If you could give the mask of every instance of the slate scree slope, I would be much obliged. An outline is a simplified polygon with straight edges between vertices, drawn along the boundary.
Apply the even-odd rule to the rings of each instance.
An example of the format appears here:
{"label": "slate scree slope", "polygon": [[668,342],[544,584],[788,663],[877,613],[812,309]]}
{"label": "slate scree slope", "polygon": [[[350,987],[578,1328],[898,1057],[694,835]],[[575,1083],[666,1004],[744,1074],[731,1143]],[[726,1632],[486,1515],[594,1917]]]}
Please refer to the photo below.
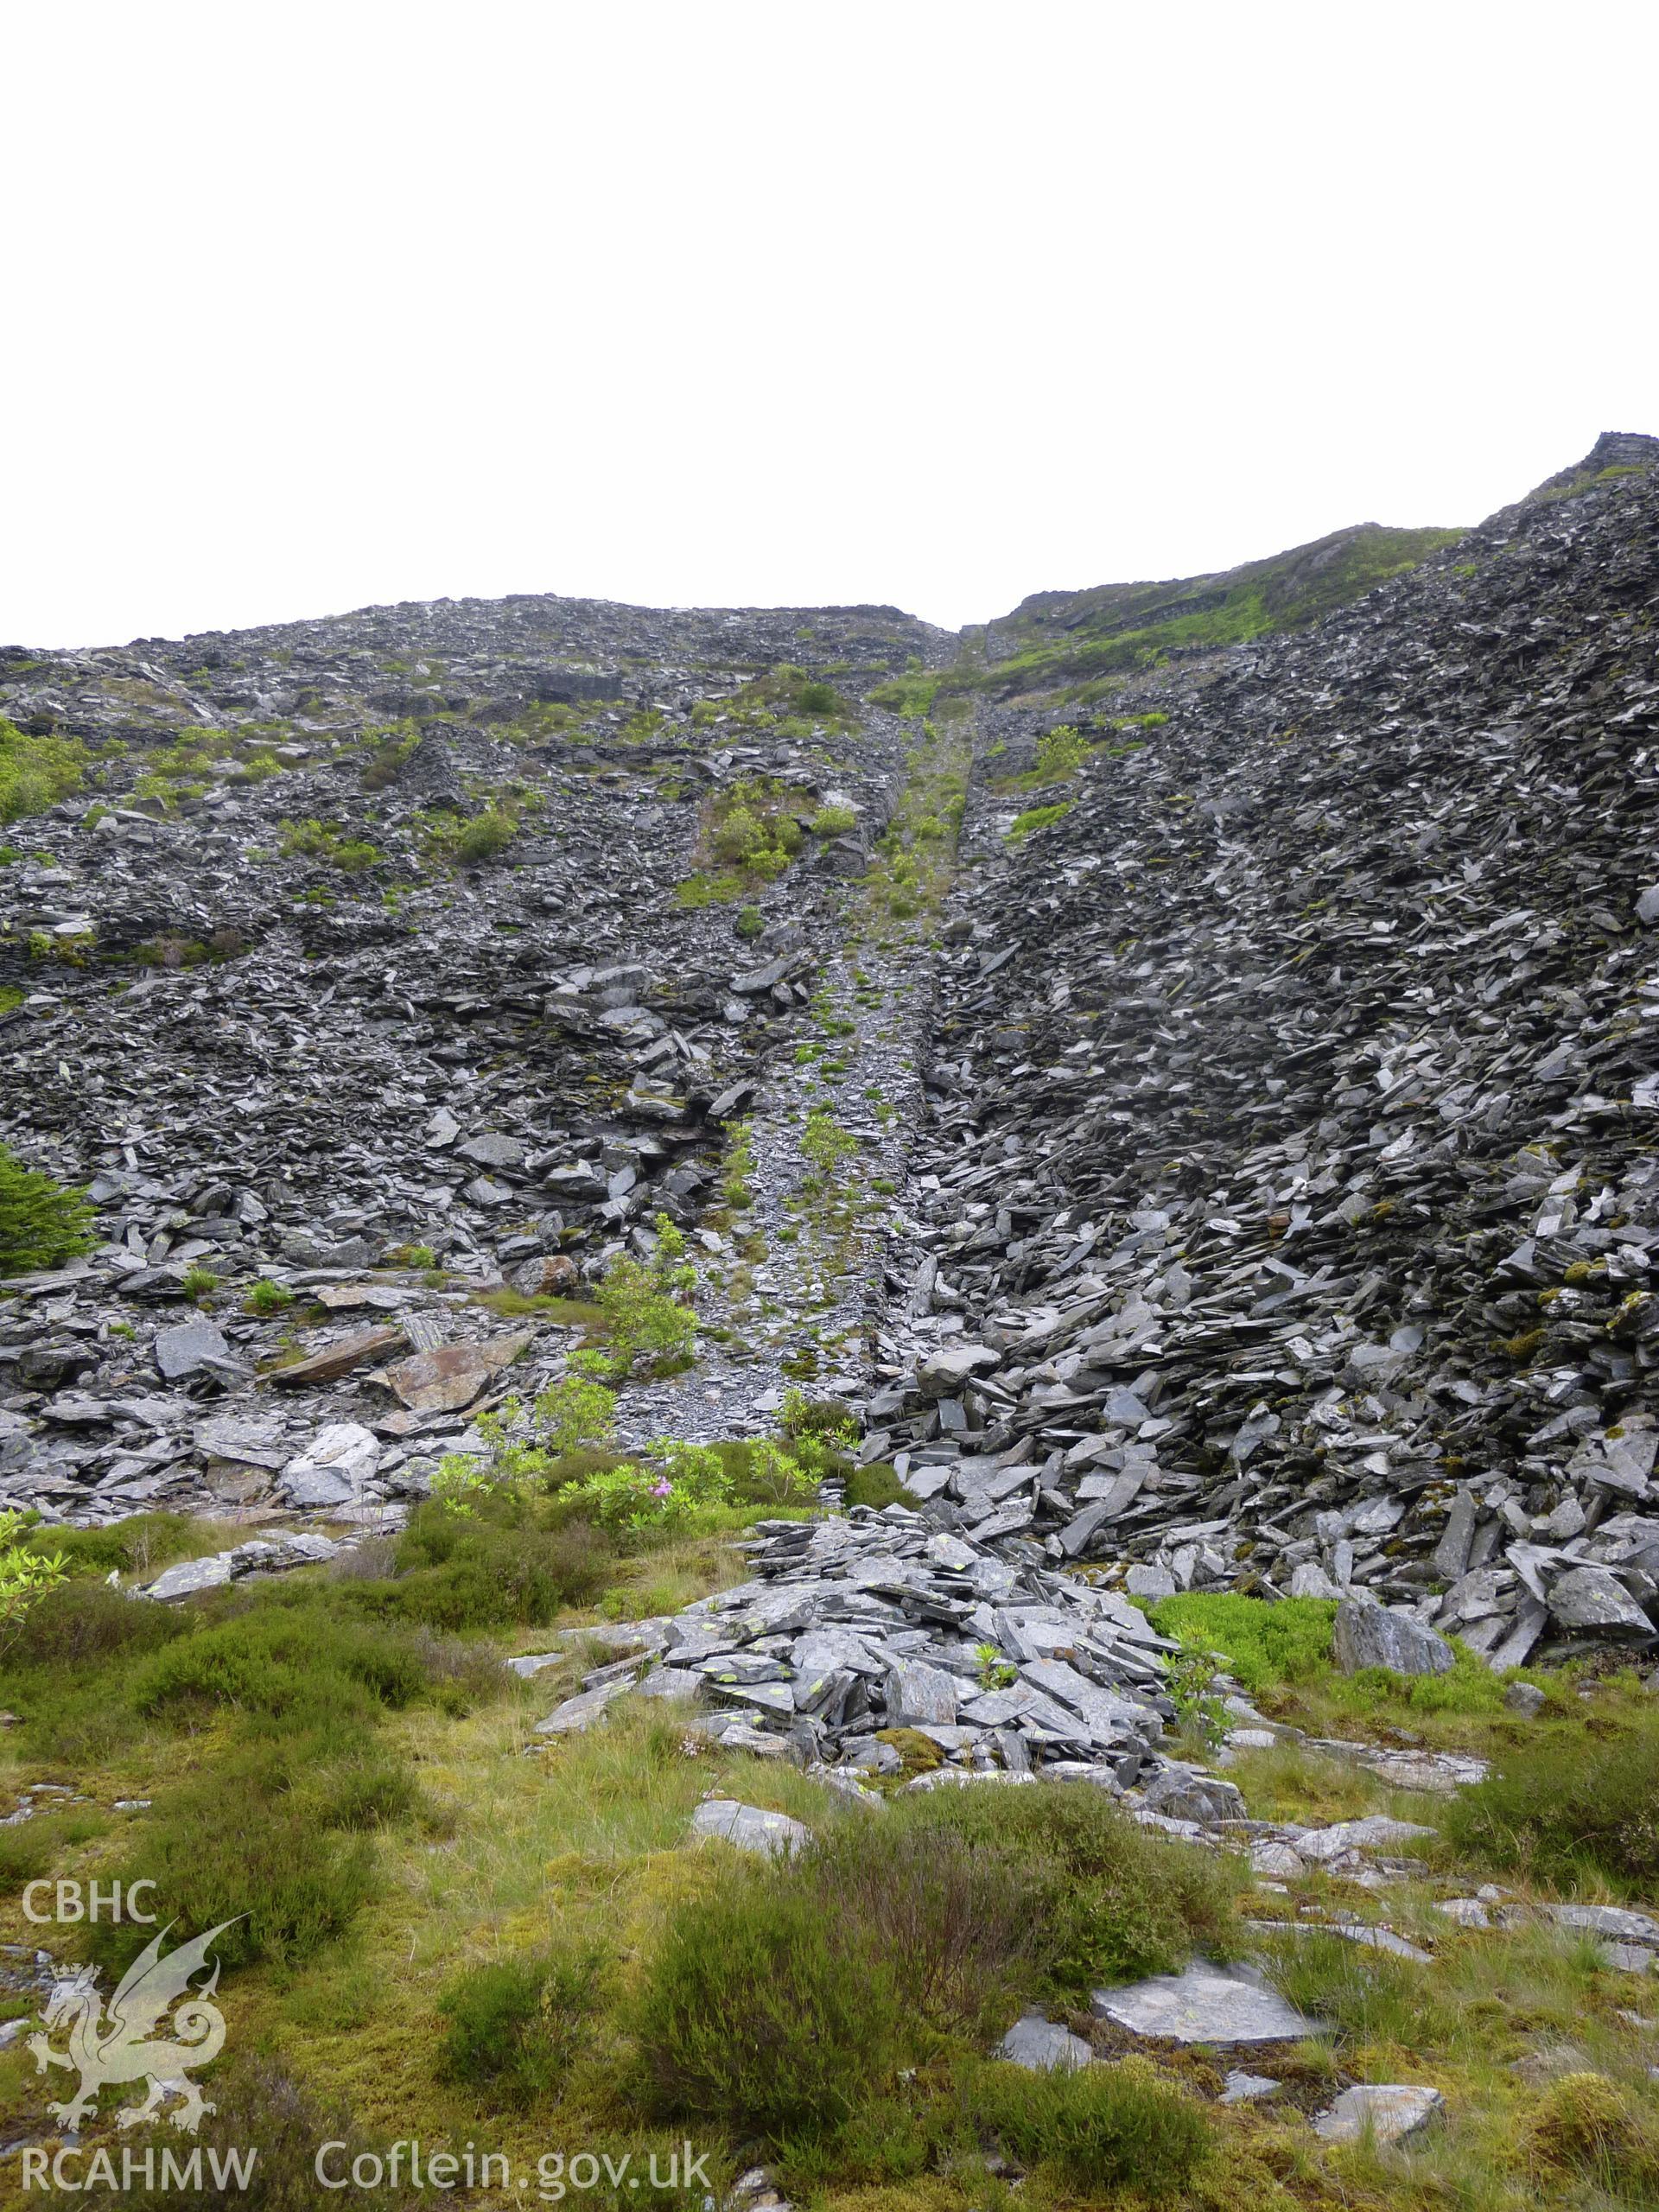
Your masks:
{"label": "slate scree slope", "polygon": [[[80,791],[12,827],[0,891],[0,1133],[29,1162],[92,1191],[99,1240],[86,1260],[8,1283],[0,1308],[0,1500],[80,1524],[166,1505],[247,1522],[248,1542],[181,1580],[275,1570],[399,1520],[490,1403],[563,1374],[576,1334],[556,1311],[483,1301],[492,1288],[581,1296],[619,1251],[650,1252],[661,1214],[688,1232],[704,1332],[693,1369],[622,1393],[626,1437],[764,1433],[790,1378],[856,1410],[866,1459],[892,1459],[920,1510],[772,1531],[745,1593],[703,1607],[753,1639],[817,1618],[848,1729],[876,1703],[1021,1760],[1146,1739],[1149,1632],[1125,1596],[1190,1588],[1374,1597],[1397,1637],[1452,1631],[1497,1663],[1659,1637],[1659,441],[1623,437],[1402,575],[1296,629],[1147,654],[1077,696],[1014,694],[995,673],[1029,633],[950,635],[887,608],[660,612],[550,596],[428,604],[105,651],[0,652],[0,714],[86,747]],[[859,1635],[885,1617],[1011,1647],[1020,1687],[963,1701],[893,1638],[878,1666]],[[728,865],[718,832],[738,801],[791,816],[798,849],[780,872]],[[285,1354],[237,1294],[188,1303],[187,1274],[206,1265],[235,1294],[263,1277],[296,1293]],[[683,1623],[658,1635],[676,1676],[735,1638]],[[885,894],[881,870],[923,848],[937,898]],[[851,1142],[816,1180],[805,1132],[815,1109]],[[1092,1686],[1049,1655],[1095,1639]],[[764,1724],[768,1665],[742,1686]],[[810,1577],[845,1601],[800,1610]]]}

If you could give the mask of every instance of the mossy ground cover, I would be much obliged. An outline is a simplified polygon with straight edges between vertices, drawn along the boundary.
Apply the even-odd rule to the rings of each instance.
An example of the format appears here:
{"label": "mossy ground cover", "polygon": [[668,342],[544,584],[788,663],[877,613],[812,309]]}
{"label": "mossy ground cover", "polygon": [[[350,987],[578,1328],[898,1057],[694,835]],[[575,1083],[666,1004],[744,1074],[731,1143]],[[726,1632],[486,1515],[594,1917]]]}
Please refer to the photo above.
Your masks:
{"label": "mossy ground cover", "polygon": [[880,944],[911,941],[926,936],[953,880],[956,847],[964,810],[972,754],[971,726],[964,721],[922,720],[907,749],[905,775],[891,818],[877,842],[862,883],[865,925]]}
{"label": "mossy ground cover", "polygon": [[38,813],[79,791],[86,763],[86,747],[68,736],[26,732],[0,715],[0,825]]}
{"label": "mossy ground cover", "polygon": [[1453,1669],[1440,1675],[1404,1676],[1373,1669],[1346,1677],[1336,1669],[1331,1644],[1336,1601],[1301,1598],[1267,1601],[1233,1592],[1183,1594],[1160,1601],[1147,1610],[1153,1624],[1192,1654],[1214,1658],[1273,1719],[1292,1723],[1317,1736],[1339,1736],[1390,1727],[1413,1732],[1430,1748],[1477,1751],[1517,1739],[1517,1722],[1504,1707],[1504,1691],[1513,1680],[1531,1681],[1544,1688],[1552,1713],[1567,1713],[1575,1677],[1524,1669],[1497,1675],[1455,1640]]}

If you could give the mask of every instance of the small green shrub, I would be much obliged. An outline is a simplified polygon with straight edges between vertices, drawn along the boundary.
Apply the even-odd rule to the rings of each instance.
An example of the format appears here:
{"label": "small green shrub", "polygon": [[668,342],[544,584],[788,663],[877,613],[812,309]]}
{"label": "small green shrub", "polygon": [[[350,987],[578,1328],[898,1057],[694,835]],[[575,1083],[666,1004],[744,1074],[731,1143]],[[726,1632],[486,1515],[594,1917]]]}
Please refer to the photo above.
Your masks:
{"label": "small green shrub", "polygon": [[515,815],[499,806],[491,806],[463,824],[454,840],[454,858],[464,863],[475,864],[495,857],[511,843],[519,828]]}
{"label": "small green shrub", "polygon": [[801,1141],[801,1151],[813,1175],[823,1181],[832,1178],[842,1165],[859,1152],[859,1139],[836,1122],[832,1113],[825,1107],[812,1107],[809,1111]]}
{"label": "small green shrub", "polygon": [[753,906],[747,906],[741,909],[734,924],[735,932],[741,939],[750,940],[762,934],[765,927],[764,918],[760,909]]}
{"label": "small green shrub", "polygon": [[912,671],[874,686],[868,696],[873,704],[903,716],[925,716],[932,709],[941,678]]}
{"label": "small green shrub", "polygon": [[[62,1531],[56,1535],[72,1568],[82,1560],[89,1580],[72,1580],[42,1596],[4,1652],[9,1701],[19,1705],[27,1721],[47,1688],[29,1677],[94,1675],[103,1663],[118,1660],[124,1668],[188,1633],[191,1624],[186,1615],[154,1603],[139,1603],[100,1579],[110,1568],[77,1548],[77,1540],[98,1540],[105,1531]],[[122,1567],[125,1554],[111,1554],[109,1566]]]}
{"label": "small green shrub", "polygon": [[416,749],[422,734],[414,722],[405,722],[364,733],[371,747],[362,766],[360,780],[365,791],[378,791],[390,786]]}
{"label": "small green shrub", "polygon": [[540,1526],[521,1503],[497,1492],[481,1498],[464,1517],[437,1501],[418,1507],[399,1540],[391,1579],[353,1585],[348,1599],[358,1610],[377,1618],[416,1624],[450,1633],[549,1624],[564,1607],[593,1602],[613,1579],[615,1553],[597,1531],[576,1519],[567,1525]]}
{"label": "small green shrub", "polygon": [[199,1556],[221,1548],[224,1527],[180,1513],[150,1512],[92,1529],[57,1528],[34,1530],[26,1541],[31,1548],[51,1551],[61,1559],[70,1576],[152,1573],[179,1560]]}
{"label": "small green shrub", "polygon": [[782,1445],[769,1439],[757,1439],[714,1446],[728,1470],[734,1502],[741,1506],[761,1504],[784,1509],[804,1509],[815,1502],[820,1484],[835,1458],[834,1446],[818,1437],[806,1436]]}
{"label": "small green shrub", "polygon": [[890,1961],[908,2001],[923,2020],[939,2029],[979,2032],[1013,1989],[1031,1988],[1040,1977],[1045,1933],[1033,1908],[1052,1889],[1046,1865],[1033,1885],[1033,1859],[1015,1841],[963,1834],[948,1823],[905,1819],[887,1831],[885,1818],[873,1834],[842,1822],[808,1846],[798,1875],[802,1885],[812,1890],[838,1941],[853,1952],[864,1945]]}
{"label": "small green shrub", "polygon": [[129,1748],[135,1727],[128,1693],[132,1671],[148,1657],[190,1630],[188,1614],[162,1605],[137,1602],[100,1580],[72,1580],[42,1595],[0,1647],[0,1703],[17,1716],[16,1736],[33,1754],[79,1773]]}
{"label": "small green shrub", "polygon": [[664,1213],[655,1216],[656,1249],[648,1262],[622,1255],[613,1262],[597,1291],[597,1302],[604,1314],[607,1341],[606,1347],[576,1353],[571,1363],[590,1376],[620,1382],[637,1370],[659,1375],[689,1363],[696,1338],[696,1314],[688,1302],[696,1282],[694,1271],[684,1260],[685,1237]]}
{"label": "small green shrub", "polygon": [[[804,795],[776,778],[755,774],[741,778],[712,802],[704,828],[708,848],[714,860],[731,874],[724,878],[708,878],[709,897],[741,895],[745,879],[772,880],[784,873],[804,841],[797,810]],[[687,886],[681,886],[682,903],[709,903],[707,899],[692,899]],[[728,894],[718,888],[727,882],[732,887]]]}
{"label": "small green shrub", "polygon": [[539,1394],[529,1408],[515,1394],[478,1421],[479,1435],[492,1447],[488,1456],[458,1452],[445,1456],[431,1489],[434,1497],[454,1512],[469,1513],[480,1497],[498,1491],[521,1495],[531,1487],[544,1484],[561,1471],[560,1464],[583,1449],[607,1450],[614,1437],[615,1393],[585,1374],[568,1376]]}
{"label": "small green shrub", "polygon": [[29,1883],[60,1871],[65,1853],[107,1832],[108,1819],[95,1808],[75,1808],[60,1815],[41,1814],[16,1826],[0,1826],[0,1897],[13,1897]]}
{"label": "small green shrub", "polygon": [[820,808],[812,818],[810,825],[813,834],[820,837],[829,838],[849,833],[855,828],[857,818],[855,809],[845,804],[825,804]]}
{"label": "small green shrub", "polygon": [[664,1439],[652,1446],[646,1461],[627,1460],[591,1471],[563,1493],[569,1502],[590,1511],[603,1527],[631,1535],[689,1531],[713,1509],[728,1504],[732,1496],[731,1480],[718,1449]]}
{"label": "small green shrub", "polygon": [[1036,753],[1036,771],[1041,780],[1054,781],[1075,772],[1088,759],[1092,749],[1090,741],[1074,726],[1059,725],[1043,734],[1039,739]]}
{"label": "small green shrub", "polygon": [[1042,2073],[1009,2065],[985,2065],[974,2077],[970,2098],[976,2121],[1020,2164],[1065,2193],[1089,2202],[1116,2202],[1118,2190],[1128,2190],[1156,2204],[1186,2185],[1210,2152],[1209,2127],[1200,2106],[1160,2077],[1147,2060],[1132,2057],[1112,2064]]}
{"label": "small green shrub", "polygon": [[856,1424],[848,1406],[838,1400],[812,1400],[798,1387],[791,1386],[785,1390],[778,1422],[785,1435],[792,1439],[817,1438],[843,1447],[856,1440]]}
{"label": "small green shrub", "polygon": [[200,1300],[219,1289],[219,1278],[213,1269],[198,1263],[187,1268],[182,1281],[182,1288],[187,1298]]}
{"label": "small green shrub", "polygon": [[267,1318],[283,1311],[294,1302],[296,1294],[289,1286],[269,1278],[263,1278],[253,1283],[245,1300],[246,1310],[257,1317]]}
{"label": "small green shrub", "polygon": [[711,873],[701,870],[676,885],[672,896],[676,906],[698,912],[715,905],[731,905],[744,895],[745,880],[734,872]]}
{"label": "small green shrub", "polygon": [[[323,1807],[310,1802],[267,1757],[252,1752],[216,1763],[201,1778],[175,1791],[134,1841],[119,1875],[125,1884],[149,1879],[182,1930],[195,1933],[230,1922],[214,1952],[228,1967],[262,1959],[295,1967],[346,1934],[373,1891],[373,1850],[369,1837],[331,1830]],[[124,1966],[142,1945],[143,1931],[104,1922],[88,1937],[93,1955],[110,1967]]]}
{"label": "small green shrub", "polygon": [[470,1967],[453,1980],[438,2002],[447,2024],[440,2052],[440,2072],[450,2081],[495,2092],[518,2104],[556,2093],[585,2046],[600,1993],[601,1959],[595,1952],[521,1956]]}
{"label": "small green shrub", "polygon": [[1141,1828],[1088,1785],[1058,1784],[1036,1789],[963,1789],[893,1800],[876,1828],[829,1832],[804,1858],[803,1878],[821,1876],[824,1906],[878,1929],[878,1940],[900,1963],[901,1984],[912,1990],[965,1972],[962,1965],[929,1963],[982,1940],[940,1908],[949,1891],[929,1888],[929,1856],[964,1869],[958,1879],[970,1888],[982,1878],[964,1870],[976,1865],[1007,1899],[1007,1913],[997,1916],[1006,1948],[984,1987],[1065,1993],[1179,1967],[1197,1947],[1215,1957],[1234,1951],[1233,1904],[1245,1878],[1236,1862],[1195,1853]]}
{"label": "small green shrub", "polygon": [[29,1614],[45,1595],[67,1580],[67,1566],[61,1552],[40,1549],[27,1532],[29,1525],[22,1513],[9,1509],[0,1510],[0,1649],[17,1635]]}
{"label": "small green shrub", "polygon": [[1546,1732],[1501,1753],[1487,1779],[1449,1800],[1441,1825],[1447,1842],[1484,1866],[1524,1869],[1535,1878],[1562,1887],[1598,1881],[1643,1899],[1659,1885],[1659,1714],[1635,1719],[1605,1737],[1586,1741],[1577,1730],[1557,1739]]}
{"label": "small green shrub", "polygon": [[[173,2148],[184,2179],[164,2166],[159,2145],[149,2169],[155,2185],[144,2183],[143,2151],[137,2150],[132,2188],[123,2187],[118,2200],[124,2212],[224,2212],[230,2203],[239,2212],[316,2212],[320,2196],[315,2163],[320,2145],[331,2142],[330,2171],[343,2177],[351,2171],[353,2159],[372,2147],[346,2112],[322,2103],[267,2059],[242,2050],[228,2053],[209,2076],[211,2101],[199,2133]],[[410,2212],[406,2191],[355,2184],[337,2200],[357,2212]],[[245,2155],[248,2145],[257,2147],[248,2186],[232,2191],[213,2177],[213,2153]],[[187,2160],[200,2146],[200,2168],[193,2171]],[[121,2153],[113,2152],[118,2173]]]}
{"label": "small green shrub", "polygon": [[416,1809],[421,1799],[414,1775],[407,1764],[394,1754],[366,1748],[360,1754],[343,1759],[320,1777],[317,1784],[317,1811],[322,1825],[330,1829],[366,1833],[407,1819]]}
{"label": "small green shrub", "polygon": [[876,1462],[848,1468],[843,1478],[843,1496],[846,1507],[862,1506],[879,1512],[892,1503],[913,1508],[918,1502],[900,1481],[890,1462]]}
{"label": "small green shrub", "polygon": [[311,858],[346,875],[364,873],[382,862],[385,855],[369,841],[346,836],[338,828],[313,817],[299,821],[285,820],[281,824],[282,851],[289,856]]}
{"label": "small green shrub", "polygon": [[58,1185],[48,1175],[29,1168],[5,1145],[0,1142],[0,1277],[56,1268],[86,1250],[92,1242],[92,1210],[83,1193]]}
{"label": "small green shrub", "polygon": [[79,791],[86,759],[84,747],[72,738],[25,733],[3,716],[0,716],[0,825],[37,813]]}
{"label": "small green shrub", "polygon": [[727,1151],[722,1166],[721,1189],[723,1203],[734,1211],[747,1209],[752,1199],[751,1181],[756,1166],[752,1125],[747,1122],[732,1124],[728,1130]]}
{"label": "small green shrub", "polygon": [[1375,1713],[1382,1704],[1390,1703],[1415,1713],[1497,1716],[1503,1710],[1507,1678],[1494,1672],[1480,1656],[1453,1639],[1453,1666],[1444,1673],[1433,1675],[1401,1675],[1382,1669],[1364,1669],[1350,1677],[1334,1676],[1327,1688],[1337,1706],[1357,1714]]}
{"label": "small green shrub", "polygon": [[258,1605],[167,1646],[142,1669],[134,1684],[134,1700],[139,1711],[156,1715],[200,1702],[273,1715],[312,1712],[320,1700],[339,1700],[346,1710],[361,1709],[369,1698],[397,1709],[418,1700],[427,1684],[420,1657],[409,1641],[365,1623],[333,1617],[314,1605],[271,1602]]}
{"label": "small green shrub", "polygon": [[634,2021],[643,2101],[658,2114],[720,2123],[772,2145],[830,2135],[846,2124],[887,2080],[906,2047],[903,2005],[887,1961],[861,1947],[834,1942],[818,1897],[772,1874],[752,1874],[736,1869],[712,1895],[679,1910],[647,1970]]}
{"label": "small green shrub", "polygon": [[1039,830],[1058,823],[1071,810],[1071,801],[1063,801],[1025,810],[1017,816],[1006,834],[1008,842],[1020,842]]}
{"label": "small green shrub", "polygon": [[[107,1655],[105,1675],[118,1674],[130,1729],[131,1710],[192,1729],[216,1721],[202,1765],[162,1798],[130,1841],[118,1872],[124,1881],[152,1880],[168,1912],[194,1931],[232,1921],[218,1948],[228,1966],[263,1958],[291,1967],[347,1932],[373,1890],[373,1831],[409,1816],[420,1803],[413,1772],[394,1741],[376,1732],[382,1713],[423,1700],[458,1711],[480,1682],[482,1672],[468,1653],[397,1624],[356,1617],[355,1599],[372,1585],[346,1580],[219,1593],[219,1618],[209,1608],[181,1622],[163,1615],[168,1639],[135,1665],[119,1650]],[[112,1923],[89,1934],[94,1957],[122,1965],[143,1942],[139,1932]],[[162,1611],[105,1592],[140,1618]],[[499,1666],[490,1664],[488,1688],[499,1681]],[[109,1681],[96,1684],[109,1702]]]}
{"label": "small green shrub", "polygon": [[1331,1671],[1335,1600],[1311,1599],[1259,1599],[1232,1592],[1192,1592],[1166,1598],[1148,1609],[1148,1619],[1158,1632],[1197,1652],[1220,1651],[1230,1671],[1252,1696],[1262,1696],[1286,1686],[1313,1681]]}

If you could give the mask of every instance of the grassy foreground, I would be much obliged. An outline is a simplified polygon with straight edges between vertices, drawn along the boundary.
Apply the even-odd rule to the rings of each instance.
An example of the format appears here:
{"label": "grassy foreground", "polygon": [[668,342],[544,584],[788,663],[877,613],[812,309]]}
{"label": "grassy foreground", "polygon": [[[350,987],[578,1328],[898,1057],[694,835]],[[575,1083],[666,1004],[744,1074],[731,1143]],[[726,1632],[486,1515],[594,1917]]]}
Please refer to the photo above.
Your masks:
{"label": "grassy foreground", "polygon": [[[568,1656],[525,1684],[500,1661],[512,1652],[665,1610],[742,1574],[730,1532],[777,1504],[724,1508],[725,1529],[620,1537],[555,1496],[493,1501],[467,1517],[423,1507],[397,1543],[365,1545],[349,1561],[207,1594],[175,1609],[137,1603],[102,1579],[194,1548],[191,1526],[159,1517],[69,1538],[73,1580],[40,1600],[0,1656],[7,1805],[43,1783],[73,1794],[0,1834],[0,1941],[121,1969],[150,1932],[105,1922],[42,1925],[23,1912],[23,1885],[39,1878],[155,1883],[171,1940],[233,1919],[218,1947],[226,2055],[203,2076],[217,2111],[200,2142],[259,2145],[249,2191],[124,2193],[126,2203],[416,2204],[432,2193],[366,2187],[325,2194],[312,2171],[320,2142],[370,2156],[416,2137],[430,2151],[504,2160],[455,2194],[480,2206],[575,2199],[696,2204],[762,2159],[795,2202],[873,2212],[1166,2204],[1193,2212],[1341,2206],[1516,2211],[1650,2205],[1659,2196],[1659,2093],[1649,2020],[1656,2005],[1584,1938],[1541,1925],[1463,1929],[1433,1909],[1496,1878],[1511,1902],[1550,1895],[1653,1902],[1659,1728],[1633,1675],[1549,1681],[1545,1711],[1525,1720],[1503,1708],[1500,1685],[1471,1675],[1430,1707],[1417,1687],[1387,1677],[1345,1682],[1328,1660],[1328,1611],[1172,1600],[1162,1622],[1314,1733],[1482,1751],[1493,1780],[1452,1802],[1402,1796],[1353,1760],[1292,1745],[1243,1755],[1229,1770],[1261,1818],[1322,1821],[1389,1809],[1438,1829],[1422,1867],[1365,1891],[1311,1870],[1274,1891],[1255,1885],[1243,1855],[1196,1849],[1141,1829],[1084,1784],[896,1794],[872,1810],[786,1764],[714,1747],[692,1709],[632,1699],[608,1726],[549,1745],[533,1726],[610,1647],[577,1635]],[[1279,1985],[1331,2034],[1267,2059],[1283,2094],[1264,2107],[1222,2107],[1228,2055],[1140,2045],[1090,2018],[1090,1993],[1194,1955],[1263,1960]],[[1422,2082],[1446,2099],[1445,2120],[1409,2148],[1326,2145],[1306,2125],[1345,2082]],[[778,1864],[686,1844],[688,1825],[705,1796],[734,1796],[805,1821],[806,1851]],[[1020,2071],[988,2055],[1016,2016],[1065,2019],[1106,2063],[1067,2077]],[[0,2053],[0,2141],[50,2143],[49,2098],[72,2077],[43,2078],[22,2043]],[[665,2176],[687,2142],[704,2159],[690,2188],[571,2187],[541,2162],[586,2151]],[[1383,1923],[1433,1955],[1427,1964],[1291,1925],[1342,1913]],[[117,2134],[115,2091],[82,2138],[82,2158],[171,2133]],[[22,2018],[39,2001],[19,1992],[0,2016]]]}

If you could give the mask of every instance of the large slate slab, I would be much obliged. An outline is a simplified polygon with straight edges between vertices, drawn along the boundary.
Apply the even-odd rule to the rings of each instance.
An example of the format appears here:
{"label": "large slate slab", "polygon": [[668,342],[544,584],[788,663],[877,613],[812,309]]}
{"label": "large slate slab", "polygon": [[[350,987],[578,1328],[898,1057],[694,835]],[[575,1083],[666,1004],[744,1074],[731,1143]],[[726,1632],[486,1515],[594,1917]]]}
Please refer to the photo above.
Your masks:
{"label": "large slate slab", "polygon": [[1272,1989],[1251,1969],[1195,1961],[1179,1974],[1154,1976],[1121,1987],[1095,1991],[1091,2002],[1095,2012],[1136,2035],[1183,2044],[1232,2047],[1300,2040],[1325,2031]]}

